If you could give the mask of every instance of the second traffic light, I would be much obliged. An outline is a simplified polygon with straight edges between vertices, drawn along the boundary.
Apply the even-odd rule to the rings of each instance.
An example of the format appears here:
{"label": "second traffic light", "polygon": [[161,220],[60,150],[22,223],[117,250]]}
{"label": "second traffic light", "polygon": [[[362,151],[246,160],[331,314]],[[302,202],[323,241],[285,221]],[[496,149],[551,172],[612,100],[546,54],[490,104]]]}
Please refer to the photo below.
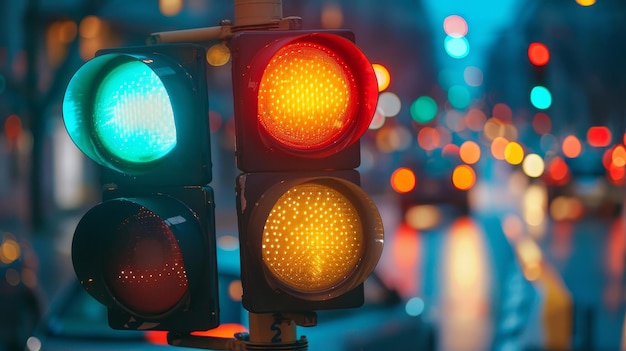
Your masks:
{"label": "second traffic light", "polygon": [[82,152],[101,166],[101,181],[104,201],[87,212],[76,227],[72,245],[72,259],[76,275],[87,292],[107,307],[110,327],[117,329],[150,329],[185,332],[215,328],[219,322],[213,191],[208,185],[211,180],[211,172],[206,74],[203,48],[192,45],[161,45],[103,50],[79,69],[69,83],[64,99],[63,109],[65,125],[71,138]]}
{"label": "second traffic light", "polygon": [[360,163],[360,138],[368,128],[375,111],[378,95],[376,78],[371,64],[354,43],[354,35],[348,31],[276,31],[242,32],[235,35],[231,42],[233,61],[233,86],[235,105],[236,157],[238,167],[244,172],[237,179],[237,199],[244,308],[256,313],[313,311],[323,309],[357,307],[363,304],[363,282],[373,270],[382,252],[383,230],[381,218],[373,202],[360,187],[359,173],[354,170]]}

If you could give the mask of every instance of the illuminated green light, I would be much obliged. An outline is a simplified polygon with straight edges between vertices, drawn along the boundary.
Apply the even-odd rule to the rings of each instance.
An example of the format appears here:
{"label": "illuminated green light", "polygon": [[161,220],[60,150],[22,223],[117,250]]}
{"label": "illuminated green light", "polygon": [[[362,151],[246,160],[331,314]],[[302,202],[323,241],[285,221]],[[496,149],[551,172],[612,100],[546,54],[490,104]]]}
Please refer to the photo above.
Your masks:
{"label": "illuminated green light", "polygon": [[530,99],[533,106],[539,109],[546,109],[550,107],[552,103],[552,96],[550,92],[546,87],[542,86],[536,86],[532,88],[530,95]]}
{"label": "illuminated green light", "polygon": [[470,105],[471,101],[471,96],[469,90],[464,86],[456,85],[451,87],[448,91],[448,99],[450,103],[454,108],[461,109],[465,109]]}
{"label": "illuminated green light", "polygon": [[109,72],[102,80],[94,98],[93,126],[95,135],[101,143],[101,147],[115,157],[130,163],[145,163],[160,159],[172,150],[176,144],[176,128],[172,106],[167,92],[160,78],[145,64],[139,61],[132,61],[121,64]]}
{"label": "illuminated green light", "polygon": [[444,41],[444,47],[447,54],[453,58],[460,59],[466,57],[469,53],[470,48],[468,40],[464,37],[457,37],[447,36]]}
{"label": "illuminated green light", "polygon": [[434,119],[437,113],[438,108],[436,103],[431,97],[427,96],[421,96],[412,103],[410,109],[410,114],[413,120],[418,123],[427,123]]}

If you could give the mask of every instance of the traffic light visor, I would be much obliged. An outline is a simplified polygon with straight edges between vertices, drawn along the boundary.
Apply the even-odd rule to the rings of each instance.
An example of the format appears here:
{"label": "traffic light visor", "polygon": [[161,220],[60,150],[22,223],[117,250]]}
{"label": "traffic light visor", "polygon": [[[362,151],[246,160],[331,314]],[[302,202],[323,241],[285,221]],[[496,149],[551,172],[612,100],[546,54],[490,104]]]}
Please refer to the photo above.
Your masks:
{"label": "traffic light visor", "polygon": [[260,248],[262,261],[270,284],[295,296],[309,300],[324,300],[341,295],[362,283],[374,268],[382,252],[383,236],[382,222],[377,209],[369,197],[357,186],[341,179],[329,177],[320,177],[306,180],[297,180],[276,185],[265,194],[264,200],[253,216],[253,226],[262,228]]}
{"label": "traffic light visor", "polygon": [[266,142],[285,151],[303,156],[324,157],[343,149],[360,138],[367,129],[374,115],[378,94],[376,78],[371,64],[354,43],[341,36],[324,33],[312,33],[304,35],[277,40],[264,48],[255,58],[250,68],[251,79],[259,81],[256,98],[258,123],[265,136]]}
{"label": "traffic light visor", "polygon": [[107,201],[91,209],[80,221],[75,233],[72,251],[73,261],[76,273],[83,286],[97,299],[106,305],[116,305],[145,318],[155,318],[165,315],[174,310],[186,301],[189,291],[189,269],[193,269],[183,260],[200,260],[206,253],[202,251],[204,244],[201,228],[187,207],[173,198],[161,197],[161,201],[146,199],[120,198]]}
{"label": "traffic light visor", "polygon": [[173,105],[167,80],[174,72],[172,66],[156,57],[149,58],[124,54],[105,54],[90,60],[79,69],[70,81],[63,102],[63,112],[65,124],[70,136],[80,150],[96,162],[113,169],[126,172],[130,169],[137,169],[158,161],[172,151],[177,143],[177,129]]}

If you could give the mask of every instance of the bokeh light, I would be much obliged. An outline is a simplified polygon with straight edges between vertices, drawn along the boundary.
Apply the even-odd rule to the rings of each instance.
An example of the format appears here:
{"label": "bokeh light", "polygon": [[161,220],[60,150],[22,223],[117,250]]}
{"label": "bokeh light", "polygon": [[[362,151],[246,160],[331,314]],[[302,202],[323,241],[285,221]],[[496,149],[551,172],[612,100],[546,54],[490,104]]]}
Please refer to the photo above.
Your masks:
{"label": "bokeh light", "polygon": [[476,175],[474,171],[470,166],[466,165],[458,165],[454,170],[452,176],[452,180],[453,184],[457,189],[462,190],[467,190],[471,189],[474,185],[476,181]]}
{"label": "bokeh light", "polygon": [[421,96],[412,103],[410,107],[410,114],[412,118],[415,122],[423,124],[432,121],[436,117],[438,108],[436,103],[434,99],[429,96]]}
{"label": "bokeh light", "polygon": [[444,19],[443,25],[445,33],[449,36],[456,38],[462,37],[468,34],[468,25],[465,19],[458,15],[450,15]]}
{"label": "bokeh light", "polygon": [[606,147],[611,143],[612,135],[611,131],[605,126],[593,126],[588,129],[587,134],[587,140],[590,146],[597,147]]}
{"label": "bokeh light", "polygon": [[505,150],[509,142],[506,138],[501,137],[497,137],[495,138],[494,138],[491,144],[490,150],[493,157],[498,160],[505,160]]}
{"label": "bokeh light", "polygon": [[576,0],[576,3],[582,6],[591,6],[595,4],[596,2],[596,0]]}
{"label": "bokeh light", "polygon": [[389,92],[385,92],[379,95],[378,103],[378,107],[383,113],[387,117],[393,117],[397,115],[401,109],[401,102],[399,97],[395,93]]}
{"label": "bokeh light", "polygon": [[390,84],[391,79],[390,74],[387,68],[381,64],[375,63],[376,64],[372,64],[373,69],[377,79],[378,87],[378,91],[381,92],[388,88]]}
{"label": "bokeh light", "polygon": [[456,38],[451,36],[447,36],[444,40],[444,47],[447,54],[451,57],[456,59],[460,59],[465,57],[469,55],[470,48],[468,40],[464,37],[460,37]]}
{"label": "bokeh light", "polygon": [[527,176],[535,178],[540,177],[543,173],[545,169],[545,164],[542,158],[537,154],[531,153],[526,156],[523,161],[522,166],[524,172]]}
{"label": "bokeh light", "polygon": [[392,173],[391,178],[391,185],[394,190],[399,193],[407,193],[411,191],[415,188],[416,182],[416,178],[415,174],[412,170],[408,168],[403,167],[397,169]]}
{"label": "bokeh light", "polygon": [[483,130],[483,128],[487,119],[485,113],[481,110],[477,108],[471,108],[467,113],[465,119],[466,119],[465,123],[468,128],[473,131],[479,131]]}
{"label": "bokeh light", "polygon": [[546,65],[549,61],[550,57],[550,53],[548,48],[542,43],[534,42],[529,45],[528,50],[528,55],[530,62],[534,65],[538,66],[542,66]]}
{"label": "bokeh light", "polygon": [[539,109],[547,109],[551,106],[552,102],[552,96],[548,88],[541,86],[536,86],[532,88],[530,95],[530,100],[533,106]]}
{"label": "bokeh light", "polygon": [[498,103],[493,106],[492,113],[493,117],[498,119],[503,122],[507,123],[511,123],[513,114],[511,109],[507,104],[503,103]]}
{"label": "bokeh light", "polygon": [[552,122],[550,118],[546,113],[540,112],[533,117],[532,125],[534,130],[536,133],[541,135],[550,133],[552,128]]}
{"label": "bokeh light", "polygon": [[452,106],[458,109],[465,109],[470,105],[471,99],[470,93],[468,89],[464,86],[458,85],[453,85],[448,91],[448,100]]}
{"label": "bokeh light", "polygon": [[424,127],[418,132],[417,139],[419,146],[425,150],[430,151],[442,145],[441,140],[441,136],[438,130],[432,127]]}
{"label": "bokeh light", "polygon": [[580,140],[576,136],[572,135],[568,135],[562,142],[562,151],[565,156],[569,158],[575,158],[579,156],[582,150],[582,146]]}
{"label": "bokeh light", "polygon": [[483,72],[480,68],[473,66],[469,66],[465,68],[464,73],[464,80],[466,84],[473,87],[477,87],[482,85],[483,81]]}
{"label": "bokeh light", "polygon": [[509,142],[506,146],[504,150],[504,157],[507,162],[512,165],[518,165],[523,161],[524,157],[524,151],[522,147],[519,143],[515,142]]}
{"label": "bokeh light", "polygon": [[478,144],[473,141],[469,140],[462,143],[459,150],[459,155],[462,161],[468,164],[474,164],[478,162],[480,158],[481,154],[481,150]]}

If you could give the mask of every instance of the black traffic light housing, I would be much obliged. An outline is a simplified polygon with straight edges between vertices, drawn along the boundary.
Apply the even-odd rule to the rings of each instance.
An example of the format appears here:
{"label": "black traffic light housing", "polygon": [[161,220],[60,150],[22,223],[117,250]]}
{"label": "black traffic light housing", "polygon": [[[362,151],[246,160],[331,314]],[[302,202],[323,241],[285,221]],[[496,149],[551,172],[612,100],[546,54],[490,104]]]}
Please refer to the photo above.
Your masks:
{"label": "black traffic light housing", "polygon": [[71,138],[81,151],[101,166],[101,181],[104,201],[87,212],[76,227],[72,247],[72,258],[76,275],[85,290],[108,308],[109,324],[114,329],[161,330],[184,333],[215,328],[219,322],[214,206],[213,190],[207,185],[211,180],[211,168],[205,52],[201,46],[186,44],[172,44],[102,50],[78,70],[68,85],[63,108],[65,124]]}

